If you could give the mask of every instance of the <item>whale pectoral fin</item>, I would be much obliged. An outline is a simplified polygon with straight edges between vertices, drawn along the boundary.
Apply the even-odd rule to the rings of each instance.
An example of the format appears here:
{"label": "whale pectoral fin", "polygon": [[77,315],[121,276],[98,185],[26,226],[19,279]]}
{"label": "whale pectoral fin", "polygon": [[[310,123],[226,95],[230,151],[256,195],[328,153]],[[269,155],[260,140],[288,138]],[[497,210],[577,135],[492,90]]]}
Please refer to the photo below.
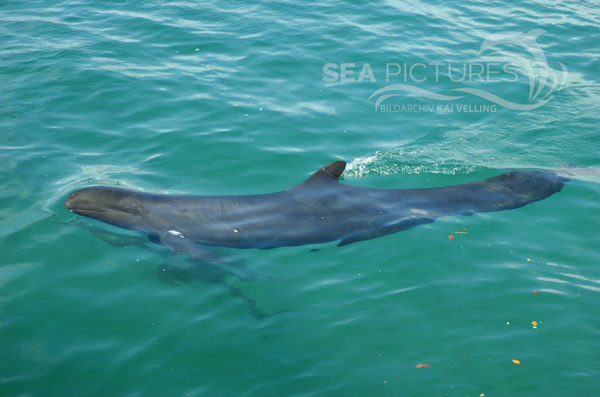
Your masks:
{"label": "whale pectoral fin", "polygon": [[178,254],[190,256],[192,259],[212,261],[223,264],[226,262],[221,258],[208,250],[201,247],[191,240],[186,238],[181,233],[174,231],[168,231],[159,235],[160,241],[161,244],[169,248],[173,251]]}
{"label": "whale pectoral fin", "polygon": [[356,242],[370,239],[394,233],[399,231],[404,230],[423,224],[432,223],[435,219],[423,217],[424,218],[411,218],[395,223],[390,224],[376,230],[367,230],[349,235],[343,239],[337,246],[344,246]]}

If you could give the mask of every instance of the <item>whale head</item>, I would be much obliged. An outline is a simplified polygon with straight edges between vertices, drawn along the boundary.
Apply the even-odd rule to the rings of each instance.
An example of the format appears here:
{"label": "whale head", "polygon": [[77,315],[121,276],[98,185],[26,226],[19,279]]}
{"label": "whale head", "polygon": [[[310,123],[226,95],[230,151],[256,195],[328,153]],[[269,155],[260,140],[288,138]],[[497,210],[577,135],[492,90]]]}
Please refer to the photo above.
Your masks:
{"label": "whale head", "polygon": [[75,213],[102,221],[113,225],[130,229],[138,229],[142,224],[145,211],[143,197],[143,193],[136,192],[124,189],[108,187],[91,187],[75,191],[65,198],[64,203],[66,208]]}

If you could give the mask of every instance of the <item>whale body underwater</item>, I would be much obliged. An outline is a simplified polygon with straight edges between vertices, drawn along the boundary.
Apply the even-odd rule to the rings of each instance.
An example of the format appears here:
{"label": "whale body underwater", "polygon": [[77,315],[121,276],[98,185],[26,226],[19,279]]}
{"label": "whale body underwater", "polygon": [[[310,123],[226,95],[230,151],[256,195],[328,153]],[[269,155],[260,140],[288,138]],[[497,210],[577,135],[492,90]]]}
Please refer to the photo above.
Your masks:
{"label": "whale body underwater", "polygon": [[88,187],[71,193],[64,201],[66,208],[75,213],[123,228],[147,233],[152,241],[162,244],[177,253],[197,259],[224,263],[223,259],[209,251],[206,247],[216,246],[266,249],[278,247],[330,242],[340,240],[339,246],[382,236],[431,222],[440,217],[455,215],[470,215],[475,213],[515,209],[546,198],[560,191],[569,179],[550,171],[524,170],[511,171],[491,178],[452,186],[412,189],[376,189],[345,185],[338,181],[346,166],[344,161],[336,161],[321,168],[301,184],[284,191],[262,195],[196,196],[153,194],[112,187]]}

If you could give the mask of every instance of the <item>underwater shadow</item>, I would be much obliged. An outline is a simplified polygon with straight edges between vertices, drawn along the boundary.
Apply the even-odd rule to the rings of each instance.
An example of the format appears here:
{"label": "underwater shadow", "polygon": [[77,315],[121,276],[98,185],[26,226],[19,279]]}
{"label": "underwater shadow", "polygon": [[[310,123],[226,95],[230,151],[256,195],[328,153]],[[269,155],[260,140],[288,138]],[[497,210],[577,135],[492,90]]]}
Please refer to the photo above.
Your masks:
{"label": "underwater shadow", "polygon": [[176,255],[167,249],[157,249],[157,245],[144,236],[137,236],[122,234],[100,229],[77,219],[69,221],[54,221],[61,224],[73,227],[84,228],[96,237],[113,247],[120,248],[137,247],[145,249],[153,249],[164,258],[165,263],[158,266],[156,272],[158,278],[165,283],[175,286],[182,283],[200,282],[206,284],[225,287],[231,295],[240,298],[250,306],[250,316],[259,320],[289,311],[285,310],[268,314],[259,309],[255,300],[247,296],[240,290],[227,283],[227,278],[233,276],[246,283],[256,282],[262,276],[273,282],[272,277],[263,275],[250,269],[246,264],[245,259],[238,257],[229,258],[225,265],[190,259],[184,260],[189,266],[183,267],[168,262]]}

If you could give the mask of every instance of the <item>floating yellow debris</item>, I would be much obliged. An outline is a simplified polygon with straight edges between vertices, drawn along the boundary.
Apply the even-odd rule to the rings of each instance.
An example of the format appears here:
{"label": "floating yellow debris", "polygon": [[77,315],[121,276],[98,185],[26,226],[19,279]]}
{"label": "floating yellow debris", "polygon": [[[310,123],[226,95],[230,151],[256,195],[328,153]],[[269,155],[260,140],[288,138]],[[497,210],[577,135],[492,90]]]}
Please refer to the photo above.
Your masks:
{"label": "floating yellow debris", "polygon": [[237,229],[233,229],[233,230],[234,233],[238,233],[238,230]]}
{"label": "floating yellow debris", "polygon": [[538,325],[538,323],[536,321],[532,321],[531,323],[533,328],[536,329]]}
{"label": "floating yellow debris", "polygon": [[512,359],[512,361],[515,365],[519,365],[521,364],[519,360],[515,359]]}

